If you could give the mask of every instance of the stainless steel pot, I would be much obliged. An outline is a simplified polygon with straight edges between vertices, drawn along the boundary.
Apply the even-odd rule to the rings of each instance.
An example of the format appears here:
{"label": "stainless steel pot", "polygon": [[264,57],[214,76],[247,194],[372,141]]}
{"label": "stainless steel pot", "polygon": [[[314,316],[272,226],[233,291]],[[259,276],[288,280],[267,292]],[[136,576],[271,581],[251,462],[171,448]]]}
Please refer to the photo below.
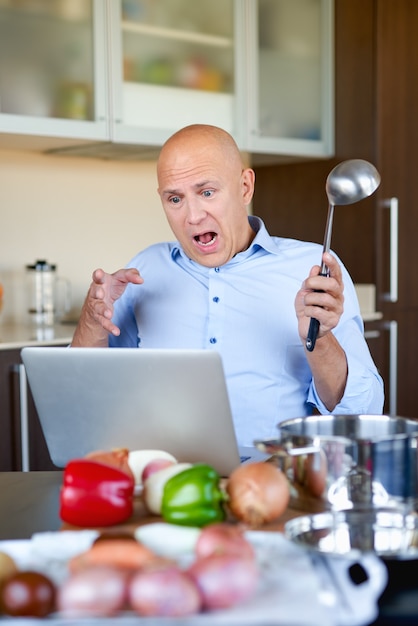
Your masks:
{"label": "stainless steel pot", "polygon": [[255,442],[258,448],[275,456],[278,464],[286,473],[292,485],[292,504],[310,512],[315,512],[328,509],[341,510],[366,506],[381,507],[406,502],[413,509],[418,498],[418,464],[417,460],[418,434],[418,421],[397,416],[379,415],[320,415],[286,420],[278,425],[279,437],[275,440]]}

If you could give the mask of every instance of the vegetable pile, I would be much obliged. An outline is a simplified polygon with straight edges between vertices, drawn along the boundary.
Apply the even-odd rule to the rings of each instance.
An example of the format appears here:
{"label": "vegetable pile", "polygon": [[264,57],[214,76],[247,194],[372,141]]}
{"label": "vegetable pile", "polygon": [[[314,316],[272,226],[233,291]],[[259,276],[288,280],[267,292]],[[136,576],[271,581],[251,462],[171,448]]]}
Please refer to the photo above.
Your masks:
{"label": "vegetable pile", "polygon": [[257,589],[259,573],[254,549],[238,526],[226,523],[214,523],[200,530],[194,545],[191,561],[183,563],[161,556],[131,535],[101,534],[87,550],[71,558],[68,564],[68,577],[58,586],[43,573],[32,571],[20,571],[14,566],[7,573],[0,588],[0,599],[1,609],[4,614],[17,617],[44,617],[58,612],[60,617],[74,619],[94,617],[112,617],[128,610],[142,616],[181,617],[214,610],[229,608],[252,597]]}
{"label": "vegetable pile", "polygon": [[137,488],[141,488],[141,496],[148,513],[161,516],[165,522],[187,526],[202,527],[231,517],[251,527],[256,527],[274,520],[284,512],[288,505],[290,494],[287,478],[276,466],[263,462],[238,466],[226,481],[222,481],[217,471],[208,464],[178,463],[173,456],[163,451],[153,450],[138,450],[130,453],[127,449],[118,449],[110,452],[104,451],[93,452],[83,459],[72,460],[66,465],[60,499],[60,516],[63,521],[79,527],[105,527],[124,522],[133,516],[134,495]]}
{"label": "vegetable pile", "polygon": [[[68,563],[68,577],[58,586],[43,573],[32,571],[20,571],[8,554],[0,555],[0,608],[5,615],[43,617],[58,611],[61,616],[70,618],[93,617],[110,617],[127,610],[142,616],[162,616],[179,617],[231,607],[250,598],[255,592],[260,579],[255,552],[244,533],[244,529],[258,527],[279,517],[286,510],[290,495],[287,479],[280,469],[266,462],[238,466],[227,479],[223,479],[214,468],[206,464],[179,463],[171,454],[160,450],[130,450],[123,448],[110,451],[94,451],[84,458],[74,459],[67,464],[60,493],[60,517],[65,523],[81,528],[101,529],[98,537],[88,550],[73,557]],[[193,543],[192,558],[187,561],[160,552],[142,540],[138,531],[148,526],[140,526],[134,534],[117,533],[104,529],[126,522],[135,523],[134,498],[140,498],[149,514],[161,516],[166,528],[182,530]],[[178,532],[172,546],[178,544]]]}

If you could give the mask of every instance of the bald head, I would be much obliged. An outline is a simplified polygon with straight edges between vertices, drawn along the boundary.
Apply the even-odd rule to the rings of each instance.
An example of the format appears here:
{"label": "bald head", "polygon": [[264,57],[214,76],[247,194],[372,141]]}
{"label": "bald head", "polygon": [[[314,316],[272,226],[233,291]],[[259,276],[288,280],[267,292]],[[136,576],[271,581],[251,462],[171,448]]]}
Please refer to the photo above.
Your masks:
{"label": "bald head", "polygon": [[215,159],[223,163],[223,166],[230,166],[238,171],[242,170],[243,166],[242,158],[237,145],[231,135],[224,130],[216,126],[200,124],[195,124],[183,128],[174,134],[166,141],[161,150],[157,165],[157,175],[159,180],[161,172],[172,163],[174,165],[178,163],[180,156],[182,160],[188,157],[192,163],[197,158],[206,154],[210,154],[210,159]]}

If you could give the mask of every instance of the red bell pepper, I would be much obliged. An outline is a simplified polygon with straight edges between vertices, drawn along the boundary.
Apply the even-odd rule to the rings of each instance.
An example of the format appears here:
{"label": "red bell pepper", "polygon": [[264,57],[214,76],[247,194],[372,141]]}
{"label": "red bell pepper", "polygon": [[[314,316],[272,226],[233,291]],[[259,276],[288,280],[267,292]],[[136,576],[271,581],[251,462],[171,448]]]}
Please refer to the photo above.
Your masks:
{"label": "red bell pepper", "polygon": [[69,462],[66,466],[60,494],[60,517],[64,522],[81,527],[93,527],[108,526],[120,523],[129,518],[133,512],[134,479],[125,472],[115,467],[89,459],[76,459]]}

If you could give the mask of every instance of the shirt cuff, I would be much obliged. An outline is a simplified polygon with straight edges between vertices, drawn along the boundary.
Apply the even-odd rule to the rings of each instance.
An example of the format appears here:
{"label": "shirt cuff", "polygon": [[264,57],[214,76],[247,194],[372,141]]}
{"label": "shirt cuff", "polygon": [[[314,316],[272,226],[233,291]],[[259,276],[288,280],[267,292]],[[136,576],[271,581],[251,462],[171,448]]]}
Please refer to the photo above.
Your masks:
{"label": "shirt cuff", "polygon": [[358,362],[354,364],[351,363],[344,394],[340,402],[330,412],[322,402],[316,390],[314,382],[311,385],[308,396],[308,402],[314,405],[322,415],[327,415],[331,414],[372,415],[381,415],[383,411],[384,399],[383,383],[381,378],[377,372],[375,373]]}

